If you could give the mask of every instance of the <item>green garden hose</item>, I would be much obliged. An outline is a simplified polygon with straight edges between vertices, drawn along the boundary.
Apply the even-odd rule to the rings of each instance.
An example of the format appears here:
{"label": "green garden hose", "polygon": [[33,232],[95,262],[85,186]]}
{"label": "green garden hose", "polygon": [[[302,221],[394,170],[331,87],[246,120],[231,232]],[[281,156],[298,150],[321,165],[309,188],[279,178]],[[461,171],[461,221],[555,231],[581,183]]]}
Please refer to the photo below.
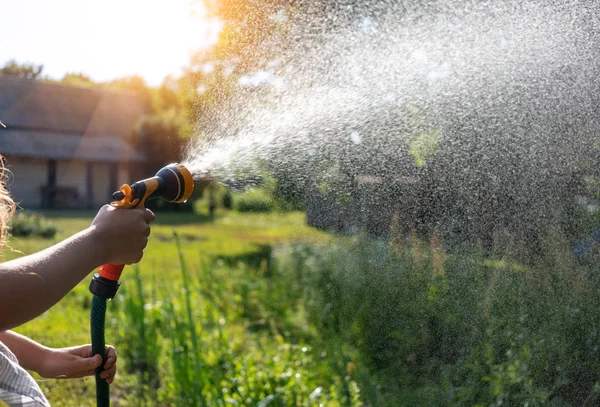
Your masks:
{"label": "green garden hose", "polygon": [[[175,203],[183,203],[192,195],[194,188],[194,181],[191,173],[183,164],[169,164],[158,171],[155,176],[135,183],[130,186],[126,184],[113,194],[114,201],[110,204],[116,208],[128,209],[143,208],[147,199],[158,198]],[[103,370],[106,359],[104,330],[105,326],[106,302],[114,297],[120,285],[119,279],[124,268],[124,264],[104,264],[99,268],[98,273],[94,275],[89,287],[90,291],[93,295],[90,320],[91,324],[92,354],[100,354],[102,358],[102,364],[95,371],[97,407],[110,407],[110,395],[109,384],[99,376]]]}
{"label": "green garden hose", "polygon": [[[120,285],[119,281],[107,279],[98,274],[95,274],[90,284],[89,288],[93,295],[90,319],[90,326],[93,355],[100,354],[102,358],[102,362],[100,366],[95,369],[96,393],[97,407],[110,407],[110,395],[109,384],[100,375],[104,368],[106,362],[105,341],[105,326],[106,302],[114,297]],[[103,265],[104,268],[116,267],[122,269],[123,265]]]}
{"label": "green garden hose", "polygon": [[109,407],[110,403],[110,395],[109,386],[105,379],[100,378],[100,374],[106,361],[105,344],[105,338],[104,334],[105,326],[106,300],[107,299],[94,295],[92,301],[90,323],[92,344],[92,355],[100,354],[102,357],[102,364],[95,369],[96,393],[97,407]]}

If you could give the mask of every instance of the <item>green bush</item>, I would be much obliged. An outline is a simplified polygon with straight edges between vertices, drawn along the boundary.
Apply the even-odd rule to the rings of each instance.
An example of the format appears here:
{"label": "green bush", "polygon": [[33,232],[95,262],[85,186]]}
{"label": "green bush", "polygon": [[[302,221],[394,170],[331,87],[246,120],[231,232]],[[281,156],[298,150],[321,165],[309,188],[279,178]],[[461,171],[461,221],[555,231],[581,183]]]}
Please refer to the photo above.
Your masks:
{"label": "green bush", "polygon": [[236,200],[236,209],[240,212],[269,212],[274,209],[274,202],[272,197],[267,194],[263,189],[255,188],[247,191],[239,195]]}
{"label": "green bush", "polygon": [[367,405],[397,406],[462,405],[557,405],[564,406],[597,405],[600,401],[600,296],[600,279],[597,265],[587,268],[575,262],[564,237],[550,233],[543,241],[545,257],[535,265],[524,266],[504,258],[490,259],[475,250],[461,255],[442,254],[441,249],[416,241],[403,243],[403,247],[392,247],[387,243],[360,240],[348,246],[342,245],[319,248],[303,247],[275,260],[297,290],[288,297],[300,296],[307,307],[309,316],[326,344],[343,343],[345,347],[359,350],[366,375],[357,381]]}
{"label": "green bush", "polygon": [[[139,373],[139,389],[130,393],[152,405],[257,405],[275,407],[324,405],[329,406],[600,406],[600,277],[598,262],[588,265],[575,262],[567,239],[554,231],[541,240],[543,256],[539,261],[524,266],[494,248],[494,257],[485,256],[482,248],[469,248],[460,253],[447,253],[437,238],[425,243],[414,237],[383,241],[350,238],[326,245],[277,246],[192,266],[184,264],[182,244],[176,239],[181,258],[181,278],[158,284],[150,279],[143,288],[140,274],[135,275],[138,290],[127,292],[128,300],[118,299],[123,337],[119,346],[128,359],[127,369]],[[145,370],[164,380],[152,382]],[[503,253],[516,252],[507,241]]]}
{"label": "green bush", "polygon": [[223,208],[230,210],[233,209],[233,199],[231,191],[228,189],[223,193],[222,198],[222,204]]}
{"label": "green bush", "polygon": [[11,234],[16,237],[21,237],[36,236],[49,239],[53,238],[56,234],[58,228],[48,221],[39,213],[31,213],[29,214],[21,212],[11,220]]}

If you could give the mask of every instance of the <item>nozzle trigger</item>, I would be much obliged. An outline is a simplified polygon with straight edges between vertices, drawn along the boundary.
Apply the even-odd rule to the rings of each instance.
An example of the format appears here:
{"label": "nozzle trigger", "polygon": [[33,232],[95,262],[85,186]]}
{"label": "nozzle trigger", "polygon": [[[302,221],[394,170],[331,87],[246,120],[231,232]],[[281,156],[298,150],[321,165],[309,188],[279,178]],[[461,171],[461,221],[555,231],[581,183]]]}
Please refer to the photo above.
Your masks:
{"label": "nozzle trigger", "polygon": [[134,198],[134,195],[130,186],[126,184],[121,186],[120,190],[113,193],[113,198],[116,200],[110,203],[114,207],[127,209],[131,209],[136,207],[141,200],[138,198]]}

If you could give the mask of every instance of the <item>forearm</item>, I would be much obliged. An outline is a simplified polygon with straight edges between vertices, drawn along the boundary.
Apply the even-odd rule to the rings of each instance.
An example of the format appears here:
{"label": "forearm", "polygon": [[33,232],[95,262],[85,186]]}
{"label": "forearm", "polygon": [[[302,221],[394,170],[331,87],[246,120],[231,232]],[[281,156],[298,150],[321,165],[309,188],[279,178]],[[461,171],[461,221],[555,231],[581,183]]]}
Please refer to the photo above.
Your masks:
{"label": "forearm", "polygon": [[101,248],[104,246],[95,232],[94,226],[83,231],[49,248],[34,254],[0,264],[0,326],[0,330],[6,330],[27,322],[49,309],[88,274],[103,263],[106,257]]}
{"label": "forearm", "polygon": [[6,345],[12,352],[16,356],[19,363],[25,369],[34,371],[39,373],[45,361],[46,356],[49,354],[49,349],[34,341],[24,336],[11,331],[0,332],[0,341]]}

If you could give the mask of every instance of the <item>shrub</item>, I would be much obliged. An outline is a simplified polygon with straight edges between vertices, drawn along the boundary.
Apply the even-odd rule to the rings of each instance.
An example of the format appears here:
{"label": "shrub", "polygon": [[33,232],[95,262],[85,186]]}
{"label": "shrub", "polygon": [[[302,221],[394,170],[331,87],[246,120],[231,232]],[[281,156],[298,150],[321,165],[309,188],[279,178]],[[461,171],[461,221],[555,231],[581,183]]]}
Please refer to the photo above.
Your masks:
{"label": "shrub", "polygon": [[274,206],[273,198],[270,196],[263,190],[256,188],[255,189],[251,189],[245,192],[238,197],[236,201],[236,209],[240,212],[268,212],[272,210]]}
{"label": "shrub", "polygon": [[230,190],[226,190],[223,195],[222,198],[222,204],[223,208],[231,210],[233,207],[233,198]]}
{"label": "shrub", "polygon": [[[363,363],[371,374],[358,381],[368,405],[547,405],[598,405],[600,394],[598,382],[600,349],[598,345],[600,310],[598,266],[587,268],[575,263],[566,240],[557,233],[550,233],[543,241],[545,256],[531,267],[512,262],[508,257],[491,259],[476,250],[460,255],[443,253],[440,245],[432,240],[431,246],[412,238],[391,249],[389,243],[360,240],[353,244],[294,249],[288,256],[275,255],[276,273],[286,273],[298,288],[295,294],[287,293],[288,297],[302,296],[311,321],[326,343],[342,342],[348,348],[359,349]],[[374,376],[376,380],[373,395],[367,395]]]}
{"label": "shrub", "polygon": [[48,221],[39,213],[34,213],[28,214],[21,212],[11,220],[11,234],[16,237],[21,237],[36,236],[49,239],[53,238],[56,234],[58,228]]}

